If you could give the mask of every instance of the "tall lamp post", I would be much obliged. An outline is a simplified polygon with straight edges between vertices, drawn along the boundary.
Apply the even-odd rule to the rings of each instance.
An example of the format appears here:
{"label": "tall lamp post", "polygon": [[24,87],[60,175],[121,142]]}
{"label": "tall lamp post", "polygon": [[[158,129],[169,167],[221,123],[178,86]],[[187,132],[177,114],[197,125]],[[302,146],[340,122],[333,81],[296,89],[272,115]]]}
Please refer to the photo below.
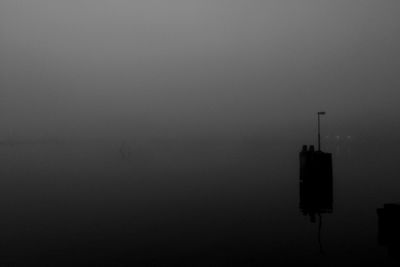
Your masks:
{"label": "tall lamp post", "polygon": [[322,111],[317,113],[318,121],[318,151],[321,151],[321,147],[320,134],[320,115],[324,115],[327,113],[323,111]]}

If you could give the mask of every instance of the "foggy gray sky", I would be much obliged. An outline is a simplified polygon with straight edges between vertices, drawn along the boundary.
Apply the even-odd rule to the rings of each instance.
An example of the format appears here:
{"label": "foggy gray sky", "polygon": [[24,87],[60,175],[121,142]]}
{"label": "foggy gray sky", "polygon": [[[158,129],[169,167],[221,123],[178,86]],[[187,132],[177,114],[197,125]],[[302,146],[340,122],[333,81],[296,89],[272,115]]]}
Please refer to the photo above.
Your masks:
{"label": "foggy gray sky", "polygon": [[314,114],[321,109],[327,111],[327,132],[349,134],[366,131],[379,132],[399,131],[395,123],[399,115],[400,63],[400,4],[398,0],[372,1],[274,0],[112,0],[1,0],[0,8],[0,135],[4,137],[12,132],[21,135],[27,133],[56,135],[106,131],[119,133],[157,130],[205,133],[214,132],[302,132],[301,128],[315,127]]}

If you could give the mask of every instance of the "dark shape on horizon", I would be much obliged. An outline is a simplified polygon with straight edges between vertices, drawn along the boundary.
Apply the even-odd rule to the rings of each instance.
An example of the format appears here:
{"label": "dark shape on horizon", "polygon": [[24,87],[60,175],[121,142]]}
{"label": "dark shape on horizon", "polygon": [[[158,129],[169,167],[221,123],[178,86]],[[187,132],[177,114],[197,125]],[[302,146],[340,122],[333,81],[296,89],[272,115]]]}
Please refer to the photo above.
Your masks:
{"label": "dark shape on horizon", "polygon": [[392,259],[400,260],[400,203],[386,203],[383,208],[377,208],[378,220],[378,243],[381,245],[386,247],[388,252],[389,257],[394,258]]}
{"label": "dark shape on horizon", "polygon": [[312,223],[316,222],[316,215],[320,216],[323,213],[331,213],[333,209],[333,186],[332,163],[332,154],[321,151],[320,132],[320,115],[325,115],[327,112],[317,112],[318,120],[318,149],[316,152],[313,145],[310,145],[307,149],[307,145],[303,145],[302,149],[299,155],[300,165],[300,208],[304,215],[309,215]]}
{"label": "dark shape on horizon", "polygon": [[325,115],[327,112],[317,112],[318,124],[318,149],[316,152],[313,145],[311,145],[308,150],[306,145],[304,144],[299,156],[300,164],[300,184],[299,188],[300,192],[300,209],[305,216],[309,216],[312,223],[316,223],[316,216],[318,216],[318,242],[321,254],[323,254],[322,242],[321,240],[322,218],[322,213],[333,213],[333,186],[332,163],[332,154],[321,151],[320,124],[320,115]]}
{"label": "dark shape on horizon", "polygon": [[314,146],[310,146],[308,150],[304,144],[302,151],[300,153],[300,183],[299,188],[300,202],[299,207],[304,216],[309,216],[312,223],[316,223],[316,216],[318,216],[318,242],[321,255],[323,252],[321,235],[322,223],[322,214],[333,212],[333,186],[332,163],[332,158],[331,154],[320,151],[315,151]]}
{"label": "dark shape on horizon", "polygon": [[322,213],[333,213],[333,186],[332,163],[332,154],[321,151],[320,128],[320,115],[325,115],[326,112],[317,112],[318,124],[318,150],[315,151],[314,146],[310,145],[308,149],[304,144],[299,155],[300,167],[300,183],[299,188],[300,202],[299,206],[304,216],[309,216],[312,223],[316,223],[316,216],[318,216],[318,242],[321,255],[323,252],[321,235],[322,223]]}
{"label": "dark shape on horizon", "polygon": [[300,153],[300,209],[304,215],[310,215],[310,222],[316,222],[316,215],[319,216],[324,213],[332,213],[333,209],[333,186],[332,163],[332,154],[319,151],[315,151],[314,146],[310,146],[308,150],[305,144]]}

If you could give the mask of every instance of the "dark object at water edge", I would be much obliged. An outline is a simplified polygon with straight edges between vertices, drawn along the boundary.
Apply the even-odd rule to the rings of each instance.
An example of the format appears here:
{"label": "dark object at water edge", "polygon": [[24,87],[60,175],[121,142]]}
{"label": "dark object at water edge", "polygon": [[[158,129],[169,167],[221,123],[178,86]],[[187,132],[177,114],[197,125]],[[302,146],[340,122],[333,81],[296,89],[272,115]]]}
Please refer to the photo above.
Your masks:
{"label": "dark object at water edge", "polygon": [[386,203],[383,208],[377,208],[378,220],[378,241],[380,245],[387,247],[388,253],[390,257],[395,259],[400,260],[400,204],[392,203]]}
{"label": "dark object at water edge", "polygon": [[304,215],[309,215],[311,222],[316,222],[316,215],[320,215],[324,213],[332,213],[333,207],[333,186],[332,163],[332,154],[319,151],[315,151],[314,146],[310,146],[307,150],[307,146],[303,146],[300,156],[300,208]]}

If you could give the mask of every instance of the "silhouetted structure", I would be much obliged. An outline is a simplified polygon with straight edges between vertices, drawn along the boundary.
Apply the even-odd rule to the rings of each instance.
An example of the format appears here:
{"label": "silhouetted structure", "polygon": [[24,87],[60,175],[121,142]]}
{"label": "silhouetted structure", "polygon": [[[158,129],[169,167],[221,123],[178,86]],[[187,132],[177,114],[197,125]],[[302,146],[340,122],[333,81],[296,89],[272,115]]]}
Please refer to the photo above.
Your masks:
{"label": "silhouetted structure", "polygon": [[332,156],[330,153],[326,153],[321,150],[320,129],[320,116],[326,114],[326,112],[322,111],[317,113],[318,125],[318,151],[315,150],[313,145],[309,146],[309,150],[305,144],[303,146],[299,156],[300,164],[300,208],[304,215],[310,215],[311,223],[316,221],[315,217],[318,213],[319,217],[323,213],[331,213],[333,208],[333,187],[332,164]]}
{"label": "silhouetted structure", "polygon": [[380,245],[387,247],[388,253],[390,257],[400,260],[400,204],[390,203],[386,204],[385,203],[383,208],[377,208],[378,220],[378,241]]}
{"label": "silhouetted structure", "polygon": [[332,164],[332,158],[331,154],[320,151],[314,151],[314,147],[310,145],[309,149],[304,145],[300,154],[300,208],[304,215],[310,215],[311,222],[315,222],[315,215],[325,213],[331,213],[333,208],[333,187]]}
{"label": "silhouetted structure", "polygon": [[309,216],[312,223],[316,223],[316,217],[318,214],[319,221],[318,236],[318,240],[320,248],[320,252],[323,254],[321,238],[322,214],[327,213],[332,213],[333,209],[333,186],[332,163],[332,158],[331,154],[320,151],[315,151],[314,146],[310,146],[308,150],[306,145],[304,145],[299,155],[300,165],[300,184],[299,188],[300,192],[300,209],[305,216]]}
{"label": "silhouetted structure", "polygon": [[326,153],[321,151],[314,151],[314,146],[311,145],[307,151],[307,145],[303,145],[302,151],[300,153],[300,181],[309,181],[313,183],[320,182],[332,182],[332,156],[330,153]]}
{"label": "silhouetted structure", "polygon": [[332,158],[330,153],[325,153],[321,151],[314,151],[314,147],[312,145],[307,151],[307,146],[304,146],[300,154],[300,208],[304,215],[310,215],[311,222],[315,222],[315,215],[325,213],[331,213],[333,208],[333,187],[332,164]]}

